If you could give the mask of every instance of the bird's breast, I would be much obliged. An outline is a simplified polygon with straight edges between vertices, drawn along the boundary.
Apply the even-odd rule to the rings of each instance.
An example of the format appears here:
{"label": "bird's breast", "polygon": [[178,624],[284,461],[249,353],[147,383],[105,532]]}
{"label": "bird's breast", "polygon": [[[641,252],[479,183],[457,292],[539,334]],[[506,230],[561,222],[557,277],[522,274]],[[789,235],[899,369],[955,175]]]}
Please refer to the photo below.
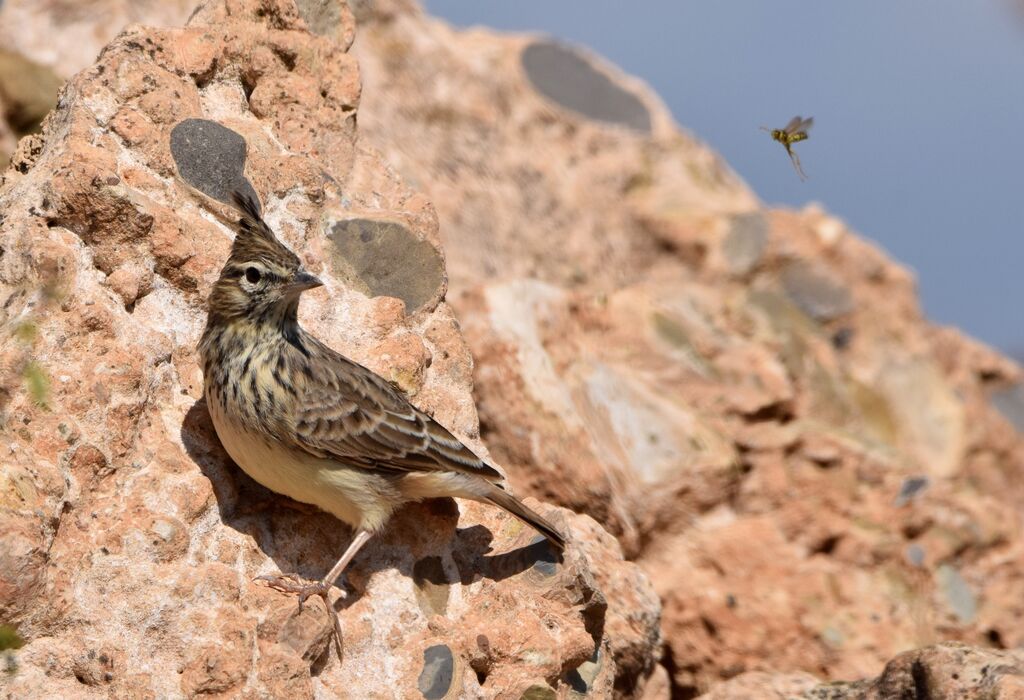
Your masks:
{"label": "bird's breast", "polygon": [[308,498],[303,498],[296,493],[301,487],[303,479],[299,469],[305,468],[305,478],[309,478],[310,465],[302,465],[300,458],[271,438],[251,429],[241,420],[228,412],[229,403],[208,395],[208,405],[213,425],[222,444],[233,461],[256,481],[276,492],[284,494],[309,503]]}
{"label": "bird's breast", "polygon": [[266,488],[299,501],[315,505],[352,526],[377,529],[383,525],[396,506],[405,499],[391,481],[374,471],[362,467],[345,465],[335,460],[317,457],[297,447],[252,429],[225,409],[225,403],[208,394],[207,401],[215,430],[229,456],[248,475]]}

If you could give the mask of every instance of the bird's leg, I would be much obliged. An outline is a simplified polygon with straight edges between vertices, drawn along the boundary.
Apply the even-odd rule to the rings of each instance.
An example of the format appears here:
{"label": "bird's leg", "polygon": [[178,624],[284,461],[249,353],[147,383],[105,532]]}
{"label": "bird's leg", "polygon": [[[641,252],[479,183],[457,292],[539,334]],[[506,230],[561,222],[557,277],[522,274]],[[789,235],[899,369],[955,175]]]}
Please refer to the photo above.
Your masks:
{"label": "bird's leg", "polygon": [[354,538],[345,552],[339,560],[323,579],[322,583],[329,587],[335,582],[358,552],[372,536],[370,532],[362,529],[358,529],[355,534]]}
{"label": "bird's leg", "polygon": [[324,578],[317,582],[304,581],[296,576],[283,574],[259,576],[257,580],[265,581],[269,586],[282,592],[296,594],[298,598],[300,612],[304,603],[311,595],[317,595],[323,598],[328,610],[332,609],[328,597],[328,593],[336,580],[362,547],[370,538],[372,534],[365,530],[359,529],[343,555],[327,574]]}
{"label": "bird's leg", "polygon": [[267,582],[270,587],[283,592],[297,594],[300,614],[303,608],[303,603],[312,595],[318,595],[323,599],[326,609],[332,620],[339,661],[342,660],[342,636],[340,623],[329,599],[329,592],[334,583],[362,547],[372,537],[370,532],[358,528],[352,541],[342,556],[323,579],[318,582],[303,581],[297,577],[282,574],[261,576],[257,579]]}

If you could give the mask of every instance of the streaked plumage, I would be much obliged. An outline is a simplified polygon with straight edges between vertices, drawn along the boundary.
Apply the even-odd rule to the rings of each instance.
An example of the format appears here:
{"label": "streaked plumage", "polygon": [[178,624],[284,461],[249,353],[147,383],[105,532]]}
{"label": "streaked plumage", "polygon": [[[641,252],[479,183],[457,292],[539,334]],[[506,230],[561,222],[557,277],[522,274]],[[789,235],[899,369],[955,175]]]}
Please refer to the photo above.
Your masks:
{"label": "streaked plumage", "polygon": [[302,269],[299,258],[280,242],[262,219],[256,202],[236,193],[235,201],[243,215],[227,262],[209,297],[208,322],[200,343],[207,402],[217,433],[229,454],[244,471],[265,486],[294,499],[319,506],[355,528],[358,535],[346,555],[319,585],[290,587],[304,597],[314,592],[323,596],[362,543],[386,524],[394,510],[404,503],[431,497],[454,496],[486,502],[504,508],[542,533],[560,549],[565,540],[551,524],[501,488],[501,475],[428,415],[413,406],[391,383],[334,351],[303,330],[296,321],[300,293],[321,283]]}

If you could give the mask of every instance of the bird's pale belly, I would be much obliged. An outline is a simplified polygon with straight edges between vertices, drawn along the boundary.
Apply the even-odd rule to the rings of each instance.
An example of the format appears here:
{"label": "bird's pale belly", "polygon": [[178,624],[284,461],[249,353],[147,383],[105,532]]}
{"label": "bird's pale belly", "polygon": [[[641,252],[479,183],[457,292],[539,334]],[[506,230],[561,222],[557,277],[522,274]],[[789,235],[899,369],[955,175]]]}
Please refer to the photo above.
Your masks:
{"label": "bird's pale belly", "polygon": [[390,501],[399,499],[388,497],[389,486],[378,477],[358,467],[349,467],[332,460],[322,459],[302,451],[271,442],[245,428],[224,412],[218,401],[207,401],[217,434],[230,457],[254,480],[271,490],[299,501],[315,505],[353,526],[375,529],[385,521],[393,509]]}

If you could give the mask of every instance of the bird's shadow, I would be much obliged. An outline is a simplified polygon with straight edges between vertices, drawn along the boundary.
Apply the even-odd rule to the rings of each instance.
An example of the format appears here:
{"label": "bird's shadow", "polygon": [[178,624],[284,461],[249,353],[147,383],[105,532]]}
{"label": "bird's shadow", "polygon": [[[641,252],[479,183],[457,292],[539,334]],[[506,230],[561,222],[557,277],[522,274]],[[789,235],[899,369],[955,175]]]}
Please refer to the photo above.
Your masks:
{"label": "bird's shadow", "polygon": [[[349,597],[345,599],[345,608],[360,596],[373,573],[393,568],[413,579],[417,586],[467,584],[483,579],[499,581],[531,570],[542,577],[555,574],[561,555],[542,537],[523,531],[525,542],[508,552],[491,554],[492,532],[481,524],[458,528],[459,511],[451,498],[406,505],[395,514],[385,531],[366,543],[347,571]],[[294,574],[313,581],[322,578],[342,554],[351,537],[351,529],[334,516],[266,489],[244,473],[228,456],[217,437],[204,399],[198,401],[188,410],[181,427],[181,440],[188,454],[211,483],[222,523],[253,539],[261,551],[273,560],[282,573]],[[458,577],[439,563],[449,553]],[[346,577],[337,583],[343,585]]]}

